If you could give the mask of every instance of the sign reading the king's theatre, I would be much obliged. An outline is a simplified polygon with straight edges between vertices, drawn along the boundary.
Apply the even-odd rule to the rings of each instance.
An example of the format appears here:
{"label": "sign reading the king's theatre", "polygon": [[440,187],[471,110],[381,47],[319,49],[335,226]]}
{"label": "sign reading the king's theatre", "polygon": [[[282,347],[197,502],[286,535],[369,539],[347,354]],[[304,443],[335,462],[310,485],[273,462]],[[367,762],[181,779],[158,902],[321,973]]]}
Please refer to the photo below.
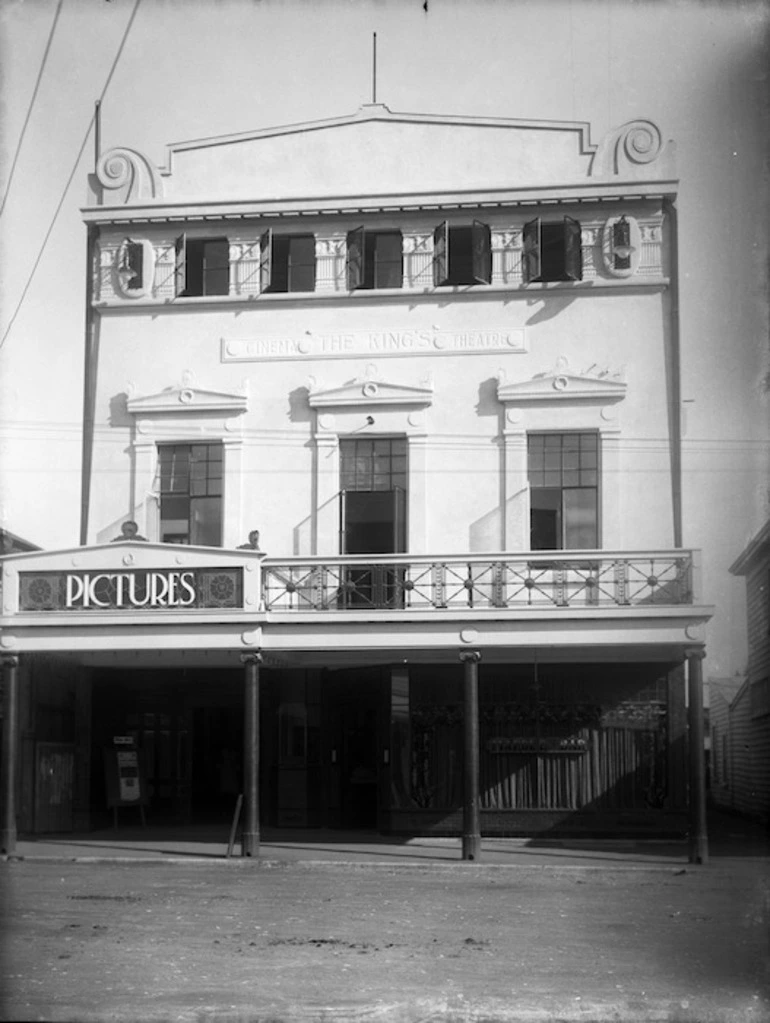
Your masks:
{"label": "sign reading the king's theatre", "polygon": [[144,610],[181,610],[195,608],[238,608],[243,606],[242,568],[209,568],[205,569],[158,569],[119,571],[20,572],[20,611],[58,610],[65,611]]}

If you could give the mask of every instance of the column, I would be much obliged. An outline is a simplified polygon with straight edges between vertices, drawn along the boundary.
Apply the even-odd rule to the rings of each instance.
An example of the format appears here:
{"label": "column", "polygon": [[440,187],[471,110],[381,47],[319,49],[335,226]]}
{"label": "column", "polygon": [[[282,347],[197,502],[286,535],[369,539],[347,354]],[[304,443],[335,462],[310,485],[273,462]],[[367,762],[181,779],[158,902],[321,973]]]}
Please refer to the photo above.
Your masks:
{"label": "column", "polygon": [[7,855],[15,854],[17,833],[16,822],[16,788],[19,754],[19,716],[18,712],[19,686],[18,672],[19,662],[18,656],[4,656],[2,660],[4,672],[4,703],[2,760],[0,766],[0,774],[2,793],[2,821],[0,827],[0,852]]}
{"label": "column", "polygon": [[245,668],[244,691],[244,772],[242,856],[246,857],[259,856],[259,713],[259,666],[263,660],[260,652],[241,654],[241,660]]}
{"label": "column", "polygon": [[691,863],[704,864],[708,862],[708,845],[706,815],[706,783],[705,774],[702,661],[706,654],[702,648],[687,649],[688,713],[689,764],[689,859]]}
{"label": "column", "polygon": [[476,650],[460,651],[460,659],[464,666],[464,716],[463,720],[464,750],[463,772],[464,782],[462,853],[462,860],[475,861],[480,860],[481,848],[479,797],[479,720],[478,697],[478,664],[482,656]]}

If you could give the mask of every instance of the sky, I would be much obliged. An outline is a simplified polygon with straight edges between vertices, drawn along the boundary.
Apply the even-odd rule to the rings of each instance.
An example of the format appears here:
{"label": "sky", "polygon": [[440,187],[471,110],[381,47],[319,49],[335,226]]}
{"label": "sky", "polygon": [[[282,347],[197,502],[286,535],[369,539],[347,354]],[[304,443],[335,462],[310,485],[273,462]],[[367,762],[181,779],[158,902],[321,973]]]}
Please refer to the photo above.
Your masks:
{"label": "sky", "polygon": [[[680,187],[679,209],[686,456],[685,545],[711,544],[709,571],[723,574],[767,515],[767,243],[768,35],[770,7],[766,2],[712,3],[687,0],[334,0],[5,0],[0,6],[0,262],[0,526],[47,548],[78,543],[83,362],[85,231],[81,215],[94,165],[93,104],[101,99],[101,151],[125,144],[163,165],[168,143],[350,114],[372,99],[372,35],[377,33],[377,100],[395,111],[589,122],[592,143],[632,117],[650,117],[677,146]],[[740,585],[725,591],[725,627],[743,614]],[[709,527],[715,502],[723,509],[726,529]],[[720,366],[704,377],[703,364]]]}

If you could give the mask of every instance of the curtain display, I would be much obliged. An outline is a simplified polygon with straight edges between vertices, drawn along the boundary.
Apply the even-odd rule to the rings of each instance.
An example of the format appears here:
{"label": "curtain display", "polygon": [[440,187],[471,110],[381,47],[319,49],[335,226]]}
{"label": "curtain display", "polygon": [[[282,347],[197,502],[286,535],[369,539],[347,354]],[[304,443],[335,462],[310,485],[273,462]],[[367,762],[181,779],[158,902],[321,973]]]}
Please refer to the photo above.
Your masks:
{"label": "curtain display", "polygon": [[[596,703],[585,699],[591,687],[580,688],[581,702],[563,702],[563,686],[536,686],[532,699],[515,702],[500,700],[507,687],[497,685],[480,688],[480,792],[482,809],[493,810],[631,810],[663,807],[666,797],[667,742],[667,706],[660,692],[648,686],[614,693],[605,685],[596,686]],[[394,755],[400,766],[401,784],[393,790],[393,808],[452,810],[462,804],[462,707],[457,692],[410,680],[408,699],[410,711],[408,729],[405,721],[406,687],[402,681],[398,730],[394,729]]]}

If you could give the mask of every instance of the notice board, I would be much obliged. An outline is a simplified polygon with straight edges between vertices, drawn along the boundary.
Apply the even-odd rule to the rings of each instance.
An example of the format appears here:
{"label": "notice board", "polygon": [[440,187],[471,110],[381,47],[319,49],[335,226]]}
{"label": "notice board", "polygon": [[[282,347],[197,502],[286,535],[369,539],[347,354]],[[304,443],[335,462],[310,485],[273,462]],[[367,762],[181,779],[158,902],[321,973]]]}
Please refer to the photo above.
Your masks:
{"label": "notice board", "polygon": [[138,750],[133,736],[114,736],[112,745],[104,748],[105,783],[107,796],[107,807],[113,807],[131,805],[142,805],[146,803],[146,788]]}

